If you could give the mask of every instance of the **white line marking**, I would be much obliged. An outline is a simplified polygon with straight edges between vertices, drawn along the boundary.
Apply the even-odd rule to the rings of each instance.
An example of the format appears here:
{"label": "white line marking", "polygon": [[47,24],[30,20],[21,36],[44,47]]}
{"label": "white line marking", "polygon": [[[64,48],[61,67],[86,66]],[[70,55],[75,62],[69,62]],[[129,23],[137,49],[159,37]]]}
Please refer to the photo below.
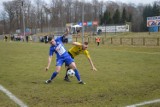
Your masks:
{"label": "white line marking", "polygon": [[6,89],[1,85],[0,86],[0,90],[5,93],[8,97],[21,107],[29,107],[25,104],[19,99],[9,91]]}
{"label": "white line marking", "polygon": [[127,107],[136,107],[145,105],[155,103],[160,102],[160,99],[155,99],[157,100],[147,101],[137,104],[126,106]]}

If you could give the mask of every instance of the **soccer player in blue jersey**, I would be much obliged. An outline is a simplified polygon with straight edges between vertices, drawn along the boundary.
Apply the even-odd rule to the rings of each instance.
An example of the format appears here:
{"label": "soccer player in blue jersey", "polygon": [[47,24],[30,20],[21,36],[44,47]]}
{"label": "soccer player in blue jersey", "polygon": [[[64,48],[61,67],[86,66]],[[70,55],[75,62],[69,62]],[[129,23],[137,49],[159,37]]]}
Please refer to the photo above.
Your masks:
{"label": "soccer player in blue jersey", "polygon": [[76,67],[76,65],[74,61],[68,53],[63,44],[63,41],[66,35],[67,37],[69,30],[67,29],[65,34],[62,36],[55,39],[52,39],[50,42],[51,46],[50,47],[48,60],[48,64],[46,68],[46,72],[49,68],[51,63],[52,57],[55,52],[56,56],[56,68],[49,80],[45,81],[46,84],[53,82],[52,81],[57,75],[60,71],[63,64],[63,63],[67,63],[65,64],[69,65],[69,67],[73,69],[75,73],[75,75],[80,85],[81,84],[85,84],[80,78],[79,72],[78,71]]}

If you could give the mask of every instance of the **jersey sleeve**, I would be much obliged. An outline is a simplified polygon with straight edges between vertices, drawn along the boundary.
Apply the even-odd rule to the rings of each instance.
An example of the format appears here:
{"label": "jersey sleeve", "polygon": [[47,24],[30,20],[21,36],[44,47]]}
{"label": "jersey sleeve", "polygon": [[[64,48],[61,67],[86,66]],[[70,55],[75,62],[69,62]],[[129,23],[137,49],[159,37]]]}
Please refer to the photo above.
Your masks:
{"label": "jersey sleeve", "polygon": [[50,47],[49,54],[49,56],[53,56],[53,54],[55,50],[54,49]]}
{"label": "jersey sleeve", "polygon": [[63,41],[63,36],[59,36],[61,37],[58,37],[54,40],[57,41]]}
{"label": "jersey sleeve", "polygon": [[77,44],[81,46],[82,44],[78,42],[76,42]]}
{"label": "jersey sleeve", "polygon": [[87,58],[91,58],[90,57],[89,51],[85,50],[84,52],[84,56],[85,54]]}
{"label": "jersey sleeve", "polygon": [[68,43],[68,38],[63,35],[61,36],[56,38],[56,41],[60,41],[64,43]]}

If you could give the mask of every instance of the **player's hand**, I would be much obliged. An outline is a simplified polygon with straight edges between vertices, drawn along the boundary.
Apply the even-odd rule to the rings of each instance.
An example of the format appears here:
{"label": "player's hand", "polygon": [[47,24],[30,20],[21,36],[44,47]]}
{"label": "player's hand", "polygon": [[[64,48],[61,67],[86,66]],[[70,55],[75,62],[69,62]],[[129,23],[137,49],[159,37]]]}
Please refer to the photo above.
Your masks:
{"label": "player's hand", "polygon": [[94,66],[92,69],[93,71],[97,71],[97,70]]}
{"label": "player's hand", "polygon": [[66,28],[65,31],[64,36],[67,36],[69,33],[69,28]]}
{"label": "player's hand", "polygon": [[48,71],[49,68],[47,67],[46,66],[45,71]]}
{"label": "player's hand", "polygon": [[66,31],[67,32],[69,32],[69,28],[67,26]]}

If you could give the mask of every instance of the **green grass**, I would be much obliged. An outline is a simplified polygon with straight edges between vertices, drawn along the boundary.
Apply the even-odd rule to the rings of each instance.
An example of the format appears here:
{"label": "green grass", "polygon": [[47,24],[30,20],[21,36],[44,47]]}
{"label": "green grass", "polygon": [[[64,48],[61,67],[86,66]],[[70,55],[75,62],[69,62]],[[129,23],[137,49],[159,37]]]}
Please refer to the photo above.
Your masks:
{"label": "green grass", "polygon": [[[48,58],[48,54],[49,44],[37,43],[10,42],[0,41],[0,84],[2,85],[10,91],[24,102],[30,107],[125,107],[125,106],[147,101],[158,99],[160,98],[160,77],[159,79],[160,71],[160,47],[144,47],[122,46],[113,46],[101,45],[98,47],[94,44],[89,45],[89,51],[91,55],[93,61],[98,71],[96,72],[91,71],[91,68],[88,61],[85,56],[81,55],[75,58],[76,63],[82,78],[87,84],[83,85],[78,84],[76,78],[71,78],[72,82],[68,83],[63,80],[65,74],[64,65],[59,75],[55,78],[54,82],[50,84],[44,84],[44,81],[50,78],[51,75],[55,68],[55,54],[50,68],[48,72],[45,72],[44,70],[47,64]],[[5,107],[15,107],[19,106],[12,101],[3,93],[0,90],[0,106]],[[142,106],[145,107],[158,107],[159,103]],[[67,50],[73,45],[69,44],[66,44]]]}

